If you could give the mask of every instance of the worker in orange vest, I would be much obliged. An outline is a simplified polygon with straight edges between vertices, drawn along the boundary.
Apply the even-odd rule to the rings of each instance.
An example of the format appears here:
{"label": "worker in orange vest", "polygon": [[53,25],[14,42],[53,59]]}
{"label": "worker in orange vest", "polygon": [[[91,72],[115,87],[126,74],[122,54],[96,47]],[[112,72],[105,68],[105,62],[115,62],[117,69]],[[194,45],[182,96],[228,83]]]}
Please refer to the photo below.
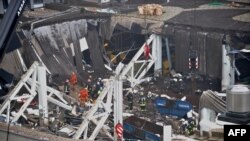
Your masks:
{"label": "worker in orange vest", "polygon": [[72,84],[73,86],[77,84],[77,77],[75,73],[76,72],[72,72],[70,79],[71,86]]}
{"label": "worker in orange vest", "polygon": [[84,89],[81,89],[79,94],[79,98],[81,105],[85,105],[85,102],[89,101],[88,100],[88,95],[89,97],[88,93],[88,89],[86,88],[82,88]]}

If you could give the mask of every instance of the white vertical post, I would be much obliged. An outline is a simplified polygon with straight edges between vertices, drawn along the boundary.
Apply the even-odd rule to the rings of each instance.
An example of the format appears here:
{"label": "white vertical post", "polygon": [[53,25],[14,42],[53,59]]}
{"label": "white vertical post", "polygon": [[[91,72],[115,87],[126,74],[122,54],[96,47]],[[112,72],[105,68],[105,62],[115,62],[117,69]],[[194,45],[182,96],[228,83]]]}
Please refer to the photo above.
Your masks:
{"label": "white vertical post", "polygon": [[[116,127],[117,123],[119,123],[123,125],[123,117],[122,119],[123,111],[123,102],[122,97],[123,99],[122,90],[123,90],[122,81],[119,75],[116,75],[114,82],[114,131],[115,129],[115,125]],[[114,137],[115,139],[116,140],[117,140],[117,136],[116,133]],[[115,131],[114,132],[115,134]]]}
{"label": "white vertical post", "polygon": [[154,58],[157,58],[157,61],[155,62],[156,64],[156,68],[155,68],[160,75],[162,74],[162,37],[159,35],[158,34],[156,40],[157,38],[157,56]]}
{"label": "white vertical post", "polygon": [[171,141],[172,127],[169,125],[165,126],[163,128],[163,141]]}
{"label": "white vertical post", "polygon": [[6,113],[7,118],[7,122],[9,125],[10,119],[10,103],[8,103],[7,110],[7,115]]}
{"label": "white vertical post", "polygon": [[[159,57],[157,55],[157,35],[155,35],[155,37],[152,42],[152,49],[151,47],[152,52],[152,56],[153,58],[156,57],[157,58],[155,62],[155,66],[156,66],[156,62],[157,62]],[[155,67],[154,70],[155,72]]]}
{"label": "white vertical post", "polygon": [[131,87],[133,88],[135,84],[134,70],[135,64],[136,63],[132,62],[133,64],[131,70]]}
{"label": "white vertical post", "polygon": [[[231,57],[231,61],[232,59],[231,63],[230,68],[231,66],[230,71],[230,77],[231,75],[230,80],[230,85],[234,85],[235,83],[235,70],[237,73],[237,75],[241,75],[240,74],[235,65],[235,54],[232,54]],[[227,48],[230,48],[228,45]]]}
{"label": "white vertical post", "polygon": [[38,78],[38,85],[39,83],[38,89],[38,93],[39,97],[38,95],[39,100],[40,122],[41,125],[48,125],[48,111],[47,94],[47,90],[46,86],[47,88],[46,81],[46,70],[44,66],[43,66],[41,62],[37,69],[38,73],[37,72]]}
{"label": "white vertical post", "polygon": [[152,47],[152,54],[153,58],[157,58],[155,62],[154,69],[155,76],[156,75],[158,75],[162,73],[162,41],[161,36],[157,35],[155,35],[155,39],[153,40]]}
{"label": "white vertical post", "polygon": [[234,79],[234,74],[232,77],[231,73],[231,70],[235,71],[233,70],[235,69],[232,69],[230,61],[230,57],[229,57],[227,49],[227,45],[223,44],[222,47],[222,74],[221,87],[222,91],[226,90],[229,85],[230,85],[230,82],[233,76]]}

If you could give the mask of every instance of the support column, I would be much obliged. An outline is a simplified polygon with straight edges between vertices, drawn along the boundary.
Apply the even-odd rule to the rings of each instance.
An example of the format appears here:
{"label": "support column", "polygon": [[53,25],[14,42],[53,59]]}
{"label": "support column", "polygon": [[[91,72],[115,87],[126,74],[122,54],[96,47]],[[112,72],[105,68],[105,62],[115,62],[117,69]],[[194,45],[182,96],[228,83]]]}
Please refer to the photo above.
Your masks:
{"label": "support column", "polygon": [[171,56],[170,51],[168,38],[166,36],[165,41],[166,47],[167,55],[169,66],[169,71],[170,73],[172,69]]}
{"label": "support column", "polygon": [[163,127],[163,141],[171,141],[172,127],[169,125],[166,126],[165,124]]}
{"label": "support column", "polygon": [[[40,123],[41,127],[43,125],[48,125],[48,108],[47,97],[46,74],[46,70],[44,66],[40,63],[40,64],[37,69],[38,73],[37,71],[38,79],[38,91],[39,105]],[[33,83],[35,83],[34,81]]]}
{"label": "support column", "polygon": [[152,54],[153,58],[156,58],[156,61],[154,67],[154,72],[155,76],[157,75],[161,75],[162,73],[162,40],[161,36],[157,35],[156,34],[154,41],[153,39],[152,48]]}
{"label": "support column", "polygon": [[[115,126],[119,123],[123,125],[123,120],[122,116],[123,112],[123,102],[122,97],[123,99],[122,90],[123,90],[122,81],[119,75],[118,74],[115,78],[113,84],[114,82],[114,130],[115,130]],[[115,139],[113,140],[117,141],[117,137],[116,132],[117,131],[114,131],[115,135],[114,137]]]}
{"label": "support column", "polygon": [[[236,71],[238,77],[240,74],[240,73],[236,67],[235,64],[235,56],[234,52],[231,56],[231,64],[230,68],[231,66],[230,71],[230,77],[231,75],[230,80],[230,85],[234,85],[235,83],[235,73]],[[228,50],[230,48],[228,44]]]}
{"label": "support column", "polygon": [[10,121],[10,103],[8,103],[7,110],[7,115],[6,113],[7,119],[6,123],[7,122],[8,125]]}
{"label": "support column", "polygon": [[228,87],[229,86],[234,84],[234,54],[232,54],[232,62],[230,62],[230,57],[229,53],[230,49],[228,45],[223,44],[222,47],[222,72],[221,89],[222,91],[226,90]]}

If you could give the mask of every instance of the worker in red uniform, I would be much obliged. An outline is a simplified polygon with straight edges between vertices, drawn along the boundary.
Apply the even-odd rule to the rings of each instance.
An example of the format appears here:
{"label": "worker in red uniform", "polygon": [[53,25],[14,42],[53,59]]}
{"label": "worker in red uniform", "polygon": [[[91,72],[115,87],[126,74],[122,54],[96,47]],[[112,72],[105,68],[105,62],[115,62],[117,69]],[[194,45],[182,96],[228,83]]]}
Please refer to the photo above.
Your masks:
{"label": "worker in red uniform", "polygon": [[149,45],[146,43],[144,47],[144,56],[147,61],[149,59],[150,49]]}
{"label": "worker in red uniform", "polygon": [[86,88],[84,88],[80,90],[79,97],[80,103],[83,107],[85,104],[88,100],[89,95],[88,94],[88,89]]}
{"label": "worker in red uniform", "polygon": [[75,73],[76,72],[72,72],[70,79],[71,86],[72,84],[73,86],[77,84],[77,77]]}

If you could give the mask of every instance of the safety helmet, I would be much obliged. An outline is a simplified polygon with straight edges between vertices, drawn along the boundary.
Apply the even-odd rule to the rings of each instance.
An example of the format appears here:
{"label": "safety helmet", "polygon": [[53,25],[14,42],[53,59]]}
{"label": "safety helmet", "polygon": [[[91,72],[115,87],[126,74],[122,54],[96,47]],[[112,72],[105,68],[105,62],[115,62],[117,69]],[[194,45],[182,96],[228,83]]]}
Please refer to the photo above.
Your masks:
{"label": "safety helmet", "polygon": [[104,47],[108,47],[108,43],[106,43],[105,42]]}
{"label": "safety helmet", "polygon": [[86,81],[91,82],[91,80],[89,79]]}

